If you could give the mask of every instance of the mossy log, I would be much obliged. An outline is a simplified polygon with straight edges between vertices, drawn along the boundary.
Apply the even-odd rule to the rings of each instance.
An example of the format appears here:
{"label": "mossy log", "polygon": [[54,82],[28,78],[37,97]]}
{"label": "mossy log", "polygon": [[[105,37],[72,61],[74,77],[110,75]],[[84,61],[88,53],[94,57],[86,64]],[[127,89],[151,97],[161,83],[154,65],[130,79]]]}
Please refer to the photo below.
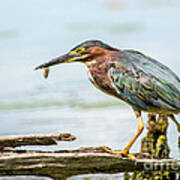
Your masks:
{"label": "mossy log", "polygon": [[[170,149],[168,145],[167,136],[168,121],[168,117],[162,115],[158,116],[151,114],[149,114],[148,117],[148,128],[147,126],[148,131],[146,135],[141,141],[141,152],[150,154],[155,157],[161,159],[165,159],[169,158]],[[126,180],[126,179],[137,180],[143,180],[147,179],[152,180],[156,179],[163,180],[173,180],[177,179],[176,177],[176,173],[171,172],[167,170],[163,171],[152,171],[146,172],[148,171],[134,172],[130,177],[129,175],[127,179],[126,177],[127,175],[123,178]]]}
{"label": "mossy log", "polygon": [[[154,158],[150,155],[144,153],[140,153],[134,154],[137,160],[133,161],[127,158],[121,156],[113,155],[107,153],[100,147],[81,148],[77,150],[64,150],[51,152],[47,151],[21,150],[9,148],[5,148],[5,145],[3,145],[4,149],[0,151],[0,176],[19,175],[31,175],[49,177],[53,179],[63,180],[75,175],[87,174],[104,173],[112,174],[115,173],[125,172],[144,171],[149,172],[161,170],[162,171],[176,172],[180,172],[180,162],[172,159],[160,159]],[[76,138],[68,133],[68,135],[65,133],[66,138],[60,138],[61,139],[66,140],[70,138],[72,140]],[[20,142],[19,145],[26,144],[28,143],[22,143],[23,139],[27,142],[27,136],[18,136],[21,140],[21,144]],[[11,138],[12,143],[17,140],[17,136]],[[32,135],[28,137],[39,139],[37,135]],[[50,135],[40,135],[40,137],[49,137],[50,139]],[[14,147],[14,144],[7,143],[9,147]],[[59,139],[52,134],[52,139]],[[7,137],[3,137],[5,141]],[[37,143],[30,143],[31,145]],[[47,144],[49,145],[49,141]],[[42,144],[45,145],[45,143]]]}
{"label": "mossy log", "polygon": [[7,151],[0,154],[0,175],[33,175],[50,177],[53,179],[57,179],[61,180],[71,176],[83,174],[108,173],[110,174],[115,173],[125,172],[144,171],[150,172],[160,170],[172,172],[180,172],[180,162],[172,159],[164,159],[162,160],[154,159],[148,155],[142,154],[135,154],[136,158],[137,158],[135,162],[127,158],[121,157],[122,156],[113,155],[103,152],[102,148],[98,147],[96,148],[83,148],[76,150],[67,151],[49,152],[16,150],[16,152]]}

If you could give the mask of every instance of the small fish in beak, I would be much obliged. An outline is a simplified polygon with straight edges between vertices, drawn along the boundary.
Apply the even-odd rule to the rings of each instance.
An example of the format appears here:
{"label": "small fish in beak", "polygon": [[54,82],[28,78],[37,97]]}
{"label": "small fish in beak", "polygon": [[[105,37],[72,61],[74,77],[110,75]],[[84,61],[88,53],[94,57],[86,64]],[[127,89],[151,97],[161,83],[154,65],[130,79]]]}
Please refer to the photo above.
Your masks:
{"label": "small fish in beak", "polygon": [[45,79],[47,79],[50,71],[50,69],[51,68],[47,67],[43,69],[43,75]]}
{"label": "small fish in beak", "polygon": [[63,63],[73,62],[74,61],[80,57],[80,54],[76,53],[72,54],[66,54],[64,55],[53,59],[40,65],[35,68],[35,70],[42,69],[43,69],[43,74],[44,78],[48,78],[49,72],[50,71],[49,67],[52,66]]}
{"label": "small fish in beak", "polygon": [[48,78],[49,72],[50,71],[49,68],[50,66],[54,66],[58,64],[67,63],[69,63],[82,60],[88,57],[87,55],[83,55],[79,53],[76,52],[72,54],[70,53],[65,54],[59,57],[53,59],[38,66],[33,70],[43,69],[43,74],[44,78]]}

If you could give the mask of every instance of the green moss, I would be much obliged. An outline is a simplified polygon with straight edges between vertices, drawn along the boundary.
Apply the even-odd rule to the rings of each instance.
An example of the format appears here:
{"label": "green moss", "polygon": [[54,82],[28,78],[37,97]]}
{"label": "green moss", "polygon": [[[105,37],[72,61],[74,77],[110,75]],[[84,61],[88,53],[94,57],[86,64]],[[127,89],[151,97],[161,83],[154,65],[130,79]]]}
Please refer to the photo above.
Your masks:
{"label": "green moss", "polygon": [[[161,158],[168,158],[169,156],[170,151],[167,142],[167,134],[168,120],[166,116],[159,116],[158,118],[152,115],[149,115],[148,124],[148,132],[146,136],[142,139],[141,144],[141,152],[145,153],[149,153],[156,157]],[[154,171],[150,172],[134,172],[130,179],[135,180],[162,180],[160,179],[166,180],[175,179],[175,174],[167,171]],[[179,145],[180,143],[180,137],[179,139]]]}

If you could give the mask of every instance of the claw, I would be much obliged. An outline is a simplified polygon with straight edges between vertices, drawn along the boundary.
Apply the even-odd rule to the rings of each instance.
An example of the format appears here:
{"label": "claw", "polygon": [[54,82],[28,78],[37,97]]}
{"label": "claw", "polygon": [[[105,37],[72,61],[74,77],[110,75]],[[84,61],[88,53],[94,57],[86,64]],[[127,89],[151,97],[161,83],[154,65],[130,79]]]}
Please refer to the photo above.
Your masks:
{"label": "claw", "polygon": [[127,157],[128,157],[132,160],[135,161],[135,157],[124,150],[122,151],[117,151],[119,150],[112,151],[110,148],[103,146],[101,148],[108,153],[116,155],[121,155]]}

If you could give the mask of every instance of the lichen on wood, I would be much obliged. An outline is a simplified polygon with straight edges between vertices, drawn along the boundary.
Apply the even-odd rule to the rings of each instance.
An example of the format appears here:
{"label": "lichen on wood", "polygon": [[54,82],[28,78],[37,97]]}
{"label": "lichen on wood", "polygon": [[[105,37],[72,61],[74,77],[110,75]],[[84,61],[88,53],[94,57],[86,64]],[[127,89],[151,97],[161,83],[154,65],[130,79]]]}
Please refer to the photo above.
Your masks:
{"label": "lichen on wood", "polygon": [[[141,152],[150,154],[154,157],[156,158],[163,159],[169,158],[170,149],[167,142],[167,135],[168,121],[168,117],[166,116],[160,115],[158,118],[154,115],[149,113],[148,118],[148,130],[147,134],[141,141]],[[175,180],[176,178],[176,174],[172,172],[169,171],[169,166],[170,166],[167,161],[166,165],[162,165],[160,171],[144,171],[138,172],[140,171],[135,171],[131,176],[131,180],[142,180],[147,179],[152,180],[157,179],[162,180],[160,179],[167,180]],[[126,177],[123,178],[126,179]]]}
{"label": "lichen on wood", "polygon": [[[53,179],[60,180],[64,180],[72,176],[76,175],[87,174],[106,173],[111,174],[123,172],[134,172],[135,170],[134,176],[137,177],[144,175],[160,172],[161,168],[165,169],[166,168],[171,174],[175,172],[180,172],[180,162],[173,159],[159,159],[155,158],[151,155],[146,153],[138,153],[134,154],[137,160],[133,161],[125,157],[118,155],[113,155],[106,152],[100,147],[96,147],[82,148],[75,150],[46,151],[28,150],[17,149],[11,148],[25,145],[45,145],[56,144],[58,140],[62,140],[71,141],[75,139],[75,137],[68,133],[52,133],[54,134],[33,135],[4,137],[0,139],[2,148],[0,152],[0,176],[27,175],[31,175],[49,177]],[[50,141],[44,140],[44,138],[51,139]],[[141,174],[137,172],[145,172],[147,173]],[[171,175],[166,173],[162,175]]]}
{"label": "lichen on wood", "polygon": [[[136,158],[136,161],[133,161],[127,158],[121,156],[113,155],[106,153],[101,147],[91,148],[81,148],[77,150],[65,150],[52,152],[32,151],[17,150],[13,152],[9,151],[0,153],[0,175],[33,175],[49,177],[53,179],[65,179],[72,176],[77,175],[85,174],[106,173],[110,174],[123,172],[146,171],[150,172],[160,170],[162,166],[165,166],[168,162],[169,166],[169,171],[173,171],[179,172],[180,168],[180,162],[170,159],[165,159],[161,160],[157,159],[152,159],[152,156],[140,153],[134,154]],[[176,170],[172,168],[176,166]]]}

